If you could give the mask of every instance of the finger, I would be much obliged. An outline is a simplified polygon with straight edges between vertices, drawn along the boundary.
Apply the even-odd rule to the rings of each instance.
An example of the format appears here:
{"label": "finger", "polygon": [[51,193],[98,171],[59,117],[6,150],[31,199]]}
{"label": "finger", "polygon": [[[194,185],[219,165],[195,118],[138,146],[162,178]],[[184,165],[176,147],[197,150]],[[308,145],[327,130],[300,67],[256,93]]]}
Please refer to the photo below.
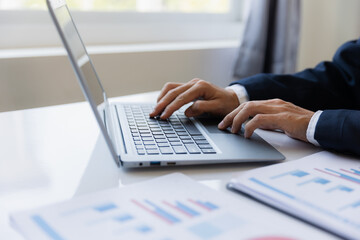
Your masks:
{"label": "finger", "polygon": [[217,104],[216,101],[210,100],[211,101],[201,100],[197,100],[185,111],[185,115],[188,117],[193,117],[198,116],[204,113],[209,112],[213,112],[211,111],[217,108]]}
{"label": "finger", "polygon": [[172,102],[167,105],[165,109],[161,115],[161,119],[166,119],[172,115],[173,113],[184,105],[204,95],[204,91],[206,91],[206,84],[203,84],[204,81],[198,81],[185,91],[177,95],[177,96]]}
{"label": "finger", "polygon": [[175,85],[169,85],[165,88],[164,86],[164,90],[169,89],[169,90],[168,91],[164,91],[165,93],[165,95],[161,97],[154,109],[152,113],[150,113],[150,117],[154,117],[159,115],[160,114],[161,114],[168,104],[169,104],[180,94],[185,91],[193,85],[194,85],[195,81],[193,80],[185,84],[181,84],[174,88],[170,89],[170,88],[174,86]]}
{"label": "finger", "polygon": [[170,82],[165,84],[160,92],[159,97],[158,95],[157,102],[158,102],[164,97],[169,90],[179,87],[180,86],[184,84],[182,83],[176,83]]}
{"label": "finger", "polygon": [[274,104],[272,100],[267,100],[263,101],[253,101],[245,103],[241,110],[238,113],[234,118],[232,122],[232,127],[231,132],[236,133],[240,130],[243,123],[251,117],[253,117],[257,115],[258,114],[274,114],[283,112],[283,108],[282,105]]}
{"label": "finger", "polygon": [[251,120],[245,125],[245,138],[250,138],[254,132],[257,128],[273,130],[276,129],[282,129],[283,127],[281,114],[258,114]]}
{"label": "finger", "polygon": [[243,104],[241,105],[230,113],[224,117],[224,119],[219,123],[218,128],[222,130],[223,130],[232,125],[234,117],[241,111],[245,104]]}

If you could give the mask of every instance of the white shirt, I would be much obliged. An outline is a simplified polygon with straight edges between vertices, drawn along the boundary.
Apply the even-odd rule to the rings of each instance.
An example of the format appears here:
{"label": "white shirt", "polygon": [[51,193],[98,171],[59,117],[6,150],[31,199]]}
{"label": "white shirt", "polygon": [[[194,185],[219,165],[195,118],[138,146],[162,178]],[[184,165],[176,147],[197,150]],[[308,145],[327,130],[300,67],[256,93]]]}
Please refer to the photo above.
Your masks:
{"label": "white shirt", "polygon": [[[315,140],[315,131],[317,123],[322,112],[323,111],[317,111],[312,117],[309,123],[306,134],[307,140],[311,143],[317,146],[319,146],[319,144],[317,140]],[[226,87],[226,89],[230,89],[234,91],[236,94],[238,98],[240,104],[249,101],[248,93],[247,93],[246,89],[242,85],[236,84],[231,86]]]}

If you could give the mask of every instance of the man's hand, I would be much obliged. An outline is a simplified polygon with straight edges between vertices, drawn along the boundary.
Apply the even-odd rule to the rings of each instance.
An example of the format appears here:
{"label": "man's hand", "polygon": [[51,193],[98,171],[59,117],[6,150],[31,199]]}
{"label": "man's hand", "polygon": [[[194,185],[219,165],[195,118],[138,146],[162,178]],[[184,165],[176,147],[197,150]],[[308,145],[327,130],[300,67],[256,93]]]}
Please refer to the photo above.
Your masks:
{"label": "man's hand", "polygon": [[309,123],[314,112],[298,107],[291,103],[278,99],[272,99],[274,100],[256,101],[251,101],[242,104],[224,118],[218,127],[223,130],[230,126],[233,133],[237,133],[241,128],[242,124],[251,117],[253,117],[245,126],[245,137],[250,138],[253,133],[257,128],[273,130],[278,129],[283,130],[288,136],[307,142],[306,133]]}
{"label": "man's hand", "polygon": [[191,117],[200,115],[204,113],[210,113],[215,115],[224,116],[234,110],[239,104],[238,98],[234,91],[223,89],[201,79],[194,79],[186,83],[167,83],[163,88],[157,100],[157,104],[150,116],[152,118],[161,114],[160,119],[166,119],[172,115],[173,113],[184,105],[193,101],[195,101],[185,112],[185,116]]}

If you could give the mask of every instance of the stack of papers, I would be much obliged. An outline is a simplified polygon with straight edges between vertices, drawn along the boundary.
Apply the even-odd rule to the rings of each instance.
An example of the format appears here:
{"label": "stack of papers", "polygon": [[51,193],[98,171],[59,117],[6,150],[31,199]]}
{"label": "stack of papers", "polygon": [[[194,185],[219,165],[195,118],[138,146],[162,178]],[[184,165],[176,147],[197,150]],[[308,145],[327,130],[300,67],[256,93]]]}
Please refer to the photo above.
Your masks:
{"label": "stack of papers", "polygon": [[360,160],[349,157],[342,156],[327,152],[321,152],[299,160],[265,167],[246,172],[237,178],[232,180],[229,187],[244,192],[258,199],[278,208],[348,239],[360,239]]}
{"label": "stack of papers", "polygon": [[141,239],[159,240],[220,239],[300,239],[297,233],[301,233],[301,239],[329,239],[329,235],[270,209],[246,198],[233,196],[213,190],[200,184],[181,174],[173,174],[118,189],[113,189],[82,196],[66,202],[29,211],[13,214],[11,218],[14,225],[26,238],[35,240],[48,239],[54,240],[73,239],[124,239],[128,240]]}

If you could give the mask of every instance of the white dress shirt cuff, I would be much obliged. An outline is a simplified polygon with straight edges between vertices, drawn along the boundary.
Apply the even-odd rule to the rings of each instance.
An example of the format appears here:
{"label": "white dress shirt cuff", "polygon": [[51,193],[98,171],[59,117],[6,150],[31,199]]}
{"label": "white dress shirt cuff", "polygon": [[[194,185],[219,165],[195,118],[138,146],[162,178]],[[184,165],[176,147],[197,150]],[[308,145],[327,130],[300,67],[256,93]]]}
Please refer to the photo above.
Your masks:
{"label": "white dress shirt cuff", "polygon": [[306,136],[308,141],[316,146],[320,146],[317,140],[315,140],[315,134],[316,126],[320,116],[323,111],[317,111],[312,117],[310,121],[307,129]]}
{"label": "white dress shirt cuff", "polygon": [[249,101],[249,99],[248,94],[244,86],[237,84],[235,84],[227,87],[226,88],[226,89],[230,89],[234,91],[238,98],[239,102],[239,104],[241,104],[245,102]]}

